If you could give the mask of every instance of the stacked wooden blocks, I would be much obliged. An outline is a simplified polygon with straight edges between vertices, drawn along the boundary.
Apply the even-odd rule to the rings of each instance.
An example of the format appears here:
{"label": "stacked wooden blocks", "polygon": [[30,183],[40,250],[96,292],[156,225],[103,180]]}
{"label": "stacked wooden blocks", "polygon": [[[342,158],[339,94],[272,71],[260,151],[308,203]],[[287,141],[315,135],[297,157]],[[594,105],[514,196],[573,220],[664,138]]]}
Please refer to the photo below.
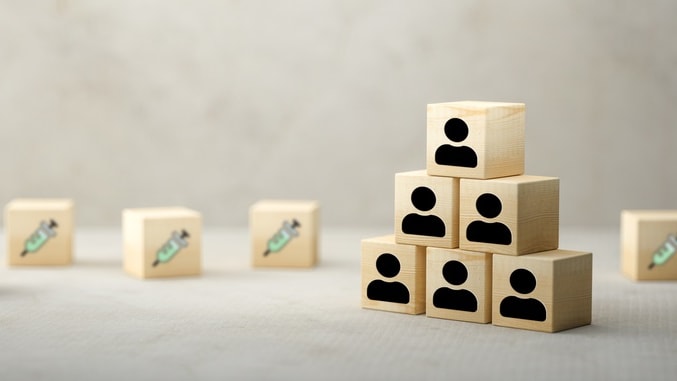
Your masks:
{"label": "stacked wooden blocks", "polygon": [[426,313],[430,317],[467,321],[549,332],[553,332],[588,324],[591,320],[592,253],[559,250],[559,178],[524,175],[524,140],[525,104],[465,101],[427,105],[427,169],[395,174],[395,235],[362,240],[362,307],[414,314]]}

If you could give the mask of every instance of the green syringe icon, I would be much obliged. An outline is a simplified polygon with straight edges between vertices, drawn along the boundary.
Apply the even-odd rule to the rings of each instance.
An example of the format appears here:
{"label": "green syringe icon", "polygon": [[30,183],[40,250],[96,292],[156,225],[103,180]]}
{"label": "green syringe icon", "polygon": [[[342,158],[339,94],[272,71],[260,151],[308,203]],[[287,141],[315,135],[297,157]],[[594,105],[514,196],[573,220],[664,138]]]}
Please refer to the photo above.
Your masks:
{"label": "green syringe icon", "polygon": [[156,258],[152,265],[154,267],[161,263],[166,263],[170,261],[180,250],[188,246],[188,242],[184,239],[190,237],[186,230],[182,230],[180,235],[177,231],[172,232],[171,236],[165,244],[158,250],[156,254]]}
{"label": "green syringe icon", "polygon": [[41,221],[38,228],[26,239],[24,249],[21,253],[22,257],[29,253],[33,253],[37,251],[52,237],[56,236],[56,231],[53,229],[59,225],[52,219],[50,219],[49,224],[45,221]]}
{"label": "green syringe icon", "polygon": [[677,250],[677,236],[674,234],[669,234],[665,242],[653,253],[652,262],[649,264],[648,269],[652,269],[655,265],[662,265],[668,261],[675,253]]}
{"label": "green syringe icon", "polygon": [[263,255],[266,256],[272,252],[278,252],[283,249],[292,238],[299,235],[297,228],[301,226],[299,222],[295,219],[293,219],[291,224],[289,221],[284,221],[282,227],[269,239],[267,244],[267,248]]}

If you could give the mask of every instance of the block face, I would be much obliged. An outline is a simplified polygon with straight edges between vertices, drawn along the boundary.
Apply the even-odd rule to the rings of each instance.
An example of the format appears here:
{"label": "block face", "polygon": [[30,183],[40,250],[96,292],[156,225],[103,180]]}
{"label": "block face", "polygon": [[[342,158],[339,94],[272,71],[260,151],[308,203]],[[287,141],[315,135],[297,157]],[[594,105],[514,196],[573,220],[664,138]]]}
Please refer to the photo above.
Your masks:
{"label": "block face", "polygon": [[7,204],[5,210],[5,226],[7,237],[7,257],[9,265],[66,265],[72,263],[74,230],[74,202],[69,199],[16,199]]}
{"label": "block face", "polygon": [[488,180],[461,179],[460,192],[460,248],[466,250],[513,255],[520,255],[548,250],[557,249],[559,242],[559,179],[553,177],[531,176],[524,175]]}
{"label": "block face", "polygon": [[492,300],[491,296],[492,266],[492,254],[466,251],[458,249],[448,249],[427,247],[426,264],[426,315],[432,317],[481,323],[491,323],[491,312]]}
{"label": "block face", "polygon": [[524,157],[525,105],[521,103],[463,101],[432,104],[427,105],[427,173],[431,175],[451,177],[483,179],[519,175],[524,172]]}
{"label": "block face", "polygon": [[320,207],[318,201],[266,200],[261,200],[250,207],[250,225],[252,266],[257,267],[314,267],[318,260],[319,233],[320,227]]}
{"label": "block face", "polygon": [[592,253],[558,249],[534,254],[519,256],[494,255],[493,260],[492,323],[496,325],[547,332],[554,332],[589,324],[591,320],[592,286]]}
{"label": "block face", "polygon": [[411,314],[421,314],[425,312],[426,247],[396,243],[393,235],[368,239],[364,239],[361,244],[362,250],[361,272],[362,278],[362,307],[372,309]]}
{"label": "block face", "polygon": [[677,280],[677,237],[677,210],[626,210],[621,212],[621,259],[622,271],[625,276],[635,280]]}
{"label": "block face", "polygon": [[124,209],[123,214],[123,247],[124,253],[123,264],[125,271],[139,278],[148,278],[199,275],[201,272],[202,218],[200,213],[186,208],[176,207],[152,208]]}
{"label": "block face", "polygon": [[458,248],[459,236],[458,232],[459,200],[459,179],[453,178],[430,176],[423,170],[397,173],[395,177],[395,234],[397,243],[448,248]]}

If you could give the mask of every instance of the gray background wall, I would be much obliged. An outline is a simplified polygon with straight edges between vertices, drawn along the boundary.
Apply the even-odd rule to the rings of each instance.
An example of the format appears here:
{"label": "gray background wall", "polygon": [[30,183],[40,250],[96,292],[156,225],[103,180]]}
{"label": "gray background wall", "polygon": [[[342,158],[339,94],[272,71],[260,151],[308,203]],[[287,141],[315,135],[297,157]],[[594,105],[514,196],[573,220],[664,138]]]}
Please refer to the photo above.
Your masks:
{"label": "gray background wall", "polygon": [[206,224],[246,226],[248,205],[263,197],[320,199],[326,226],[391,225],[393,216],[393,173],[425,167],[425,105],[429,103],[466,99],[516,101],[527,103],[526,173],[561,177],[561,221],[563,225],[617,225],[621,208],[675,208],[677,187],[677,134],[675,108],[677,101],[676,1],[410,1],[180,1],[176,0],[58,1],[0,1],[0,203],[15,197],[74,197],[81,225],[117,225],[123,207],[182,204],[203,211]]}

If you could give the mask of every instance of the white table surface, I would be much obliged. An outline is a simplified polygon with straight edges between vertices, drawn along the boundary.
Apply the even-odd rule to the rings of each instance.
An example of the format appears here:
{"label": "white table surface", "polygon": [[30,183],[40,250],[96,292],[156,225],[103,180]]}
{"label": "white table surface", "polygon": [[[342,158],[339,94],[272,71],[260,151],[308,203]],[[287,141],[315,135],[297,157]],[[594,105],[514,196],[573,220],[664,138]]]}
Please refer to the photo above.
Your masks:
{"label": "white table surface", "polygon": [[76,263],[67,267],[0,268],[0,380],[197,380],[284,379],[295,380],[432,379],[455,380],[479,379],[516,380],[534,379],[563,380],[677,380],[677,282],[636,283],[622,277],[619,271],[619,238],[617,230],[563,229],[559,247],[594,252],[593,301],[593,325],[552,334],[362,309],[360,305],[360,239],[388,233],[388,229],[324,229],[322,239],[321,265],[312,270],[250,268],[248,231],[210,228],[204,232],[202,277],[141,281],[126,275],[121,268],[121,234],[116,229],[80,229],[76,236]]}

